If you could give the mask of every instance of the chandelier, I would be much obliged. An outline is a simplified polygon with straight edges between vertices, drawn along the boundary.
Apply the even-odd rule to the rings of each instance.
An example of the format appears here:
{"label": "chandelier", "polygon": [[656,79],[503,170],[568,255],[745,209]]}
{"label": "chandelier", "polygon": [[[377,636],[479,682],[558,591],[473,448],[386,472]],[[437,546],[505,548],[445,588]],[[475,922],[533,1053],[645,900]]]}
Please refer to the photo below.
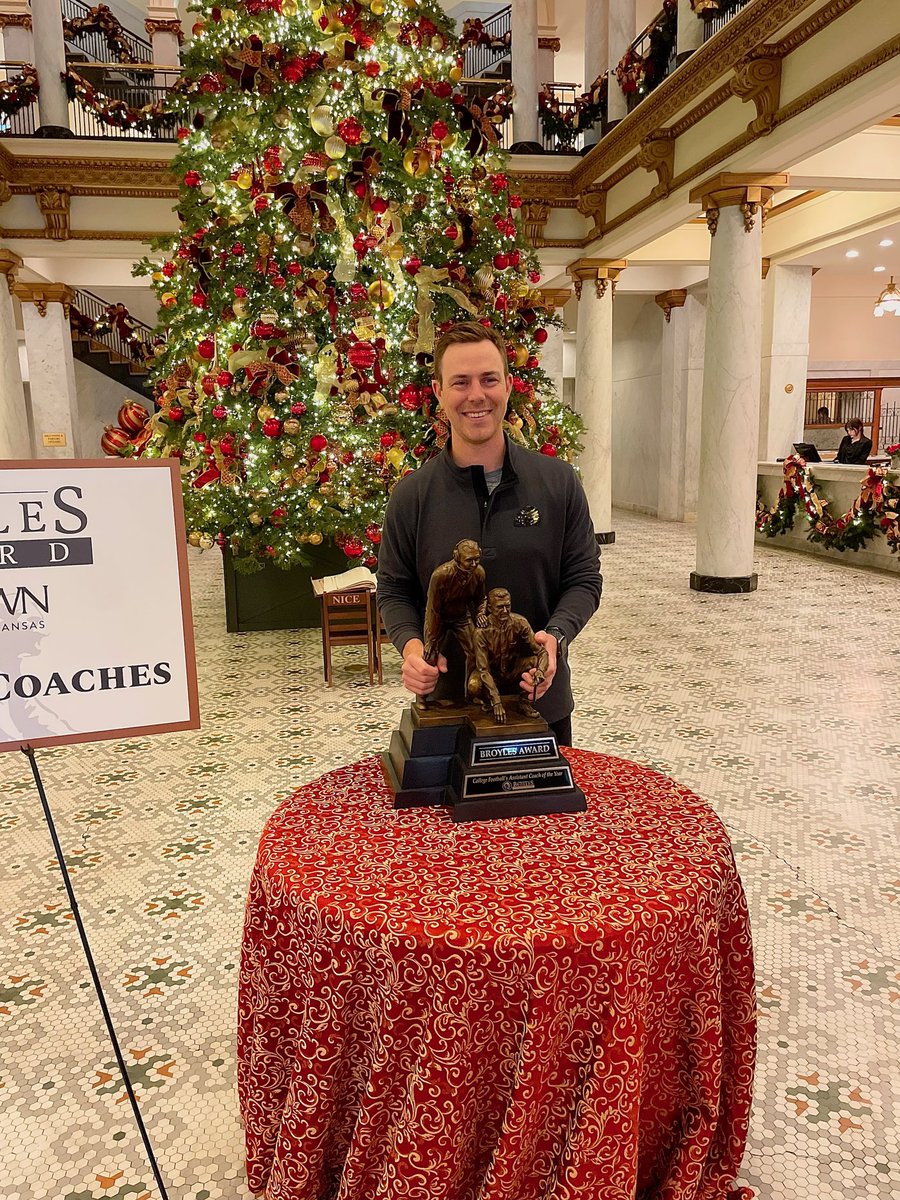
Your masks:
{"label": "chandelier", "polygon": [[875,317],[881,317],[886,314],[900,317],[900,289],[894,282],[892,275],[888,287],[883,290],[876,301],[873,312]]}

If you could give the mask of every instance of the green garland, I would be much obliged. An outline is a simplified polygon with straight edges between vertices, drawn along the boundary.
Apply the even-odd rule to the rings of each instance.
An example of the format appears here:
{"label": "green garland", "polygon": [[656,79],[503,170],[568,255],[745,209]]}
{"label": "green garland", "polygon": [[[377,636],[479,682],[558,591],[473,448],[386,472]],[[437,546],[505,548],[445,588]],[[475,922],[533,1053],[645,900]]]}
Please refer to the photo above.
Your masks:
{"label": "green garland", "polygon": [[870,467],[861,483],[860,494],[847,512],[836,517],[831,510],[832,503],[819,495],[814,478],[805,460],[795,455],[786,458],[784,464],[784,482],[775,505],[770,509],[760,497],[757,502],[756,529],[770,537],[781,535],[793,528],[798,509],[802,506],[811,527],[807,537],[811,541],[840,552],[848,550],[857,551],[880,532],[884,536],[892,553],[900,552],[900,444],[886,448],[892,459],[891,470]]}
{"label": "green garland", "polygon": [[39,82],[36,68],[30,64],[24,64],[20,74],[0,83],[0,116],[11,117],[16,115],[27,107],[35,102],[39,92]]}

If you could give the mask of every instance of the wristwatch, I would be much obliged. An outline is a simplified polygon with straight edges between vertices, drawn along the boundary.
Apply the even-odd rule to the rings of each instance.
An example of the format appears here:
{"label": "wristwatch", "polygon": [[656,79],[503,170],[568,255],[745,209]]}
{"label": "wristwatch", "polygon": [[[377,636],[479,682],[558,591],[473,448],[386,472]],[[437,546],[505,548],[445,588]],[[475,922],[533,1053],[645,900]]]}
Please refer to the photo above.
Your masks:
{"label": "wristwatch", "polygon": [[568,639],[565,633],[557,626],[547,626],[545,631],[555,637],[557,641],[557,657],[565,657],[567,652]]}

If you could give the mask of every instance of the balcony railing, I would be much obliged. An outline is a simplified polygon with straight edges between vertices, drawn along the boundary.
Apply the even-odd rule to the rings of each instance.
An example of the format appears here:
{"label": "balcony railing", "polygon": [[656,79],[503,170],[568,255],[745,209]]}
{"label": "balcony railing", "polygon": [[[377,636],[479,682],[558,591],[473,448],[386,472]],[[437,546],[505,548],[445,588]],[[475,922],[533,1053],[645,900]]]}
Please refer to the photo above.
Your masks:
{"label": "balcony railing", "polygon": [[626,57],[632,56],[638,65],[636,90],[626,93],[626,108],[629,113],[674,70],[677,64],[677,24],[674,11],[671,15],[662,10],[640,35],[633,41]]}
{"label": "balcony railing", "polygon": [[[74,56],[81,57],[95,62],[114,63],[153,63],[152,47],[149,41],[124,29],[116,28],[116,47],[111,46],[110,40],[101,29],[66,37],[67,46]],[[67,23],[76,23],[92,16],[92,6],[82,0],[61,0],[62,15],[65,31]]]}
{"label": "balcony railing", "polygon": [[554,121],[541,121],[540,136],[543,149],[549,153],[580,154],[584,144],[584,129],[575,126],[574,122],[578,108],[576,101],[577,90],[574,84],[555,84],[547,85],[552,93],[553,99],[551,111]]}
{"label": "balcony railing", "polygon": [[749,4],[752,0],[732,0],[728,10],[703,17],[704,24],[703,39],[705,43],[722,28],[741,10]]}
{"label": "balcony railing", "polygon": [[488,74],[509,78],[509,69],[497,70],[505,63],[509,63],[511,59],[511,6],[507,6],[477,25],[483,35],[478,44],[467,46],[464,52],[464,71],[466,78],[473,79]]}
{"label": "balcony railing", "polygon": [[[22,108],[17,112],[8,114],[0,112],[0,136],[27,137],[34,136],[38,123],[38,109],[37,102],[35,101]],[[0,63],[0,84],[6,84],[22,75],[23,70],[28,64],[20,62],[5,61]]]}
{"label": "balcony railing", "polygon": [[125,109],[138,113],[154,106],[162,106],[168,99],[176,82],[182,76],[177,69],[156,67],[128,67],[99,63],[77,63],[76,69],[79,76],[92,88],[101,110],[108,114],[107,119],[76,96],[69,104],[69,124],[74,135],[79,138],[111,140],[174,141],[180,118],[174,114],[166,114],[153,118],[152,127],[123,127],[122,115]]}
{"label": "balcony railing", "polygon": [[82,338],[110,353],[114,358],[123,363],[143,363],[150,353],[155,336],[152,328],[129,314],[124,304],[114,304],[86,290],[76,289],[69,317],[73,336]]}

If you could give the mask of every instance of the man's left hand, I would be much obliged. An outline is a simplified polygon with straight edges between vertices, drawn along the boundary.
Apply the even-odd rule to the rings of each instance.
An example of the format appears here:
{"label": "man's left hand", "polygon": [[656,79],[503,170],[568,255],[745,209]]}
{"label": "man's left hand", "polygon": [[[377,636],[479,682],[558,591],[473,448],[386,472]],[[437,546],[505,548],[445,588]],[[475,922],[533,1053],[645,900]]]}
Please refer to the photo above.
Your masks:
{"label": "man's left hand", "polygon": [[557,662],[557,640],[555,636],[545,631],[535,632],[535,640],[546,649],[549,659],[548,665],[541,680],[540,673],[533,668],[522,675],[520,686],[530,699],[539,699],[549,690],[556,672]]}

